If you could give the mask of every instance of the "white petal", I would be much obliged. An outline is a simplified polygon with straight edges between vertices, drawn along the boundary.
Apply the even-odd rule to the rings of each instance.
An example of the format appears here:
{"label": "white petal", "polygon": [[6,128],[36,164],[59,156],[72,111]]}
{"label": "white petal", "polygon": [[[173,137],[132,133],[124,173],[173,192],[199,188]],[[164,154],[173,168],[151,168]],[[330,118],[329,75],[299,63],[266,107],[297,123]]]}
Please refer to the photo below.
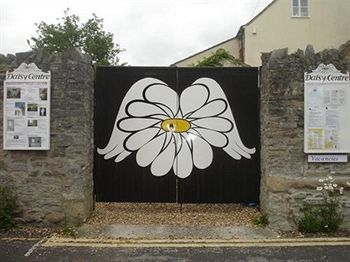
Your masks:
{"label": "white petal", "polygon": [[180,107],[184,116],[187,114],[197,110],[201,107],[207,102],[209,95],[208,89],[202,85],[194,85],[187,88],[181,93],[180,100]]}
{"label": "white petal", "polygon": [[196,138],[192,140],[193,146],[193,162],[196,167],[200,169],[204,169],[208,167],[212,162],[213,158],[213,152],[211,146],[205,141],[201,138],[200,137],[196,137]]}
{"label": "white petal", "polygon": [[215,116],[219,115],[225,111],[227,107],[227,106],[226,102],[222,99],[218,99],[210,102],[206,104],[202,107],[189,116],[189,118],[199,118]]}
{"label": "white petal", "polygon": [[167,106],[161,104],[157,104],[158,107],[162,109],[163,112],[165,112],[166,118],[174,118],[175,116],[172,110]]}
{"label": "white petal", "polygon": [[156,158],[153,162],[151,166],[151,173],[156,176],[162,176],[166,174],[170,171],[172,166],[174,162],[175,152],[175,145],[173,142],[173,138],[168,145]]}
{"label": "white petal", "polygon": [[149,78],[144,78],[138,81],[130,87],[122,102],[120,106],[114,123],[113,130],[108,143],[104,148],[98,148],[98,154],[104,155],[113,151],[115,152],[115,156],[124,150],[123,145],[124,141],[130,134],[126,133],[119,129],[118,122],[122,119],[127,117],[126,112],[126,106],[133,100],[138,100],[143,99],[143,92],[149,85],[157,83],[158,84],[166,84],[158,79],[147,77]]}
{"label": "white petal", "polygon": [[118,124],[118,128],[126,132],[130,132],[142,130],[153,126],[160,122],[160,120],[159,119],[147,118],[123,118]]}
{"label": "white petal", "polygon": [[123,146],[123,144],[120,144],[118,145],[111,151],[104,155],[104,159],[109,159],[113,157],[118,155],[125,150]]}
{"label": "white petal", "polygon": [[145,129],[135,133],[128,137],[125,143],[125,146],[127,150],[131,151],[135,151],[137,150],[148,142],[156,136],[160,130],[159,128],[149,128]]}
{"label": "white petal", "polygon": [[209,117],[207,118],[203,118],[194,120],[190,123],[200,127],[205,128],[222,132],[227,132],[231,130],[233,126],[233,124],[227,119],[219,117]]}
{"label": "white petal", "polygon": [[233,158],[237,160],[240,160],[241,159],[241,155],[237,153],[234,149],[235,148],[229,147],[225,147],[223,150],[229,155]]}
{"label": "white petal", "polygon": [[[232,151],[233,150],[242,156],[243,156],[248,159],[251,159],[252,157],[248,151],[246,150],[251,150],[251,148],[249,148],[243,149],[236,144],[236,141],[230,141],[230,144],[226,147],[224,149],[227,153],[226,149],[227,149]],[[253,149],[255,150],[254,147]]]}
{"label": "white petal", "polygon": [[115,162],[120,162],[125,159],[125,158],[131,154],[131,152],[124,150],[126,151],[121,152],[115,159]]}
{"label": "white petal", "polygon": [[173,167],[174,172],[177,176],[181,178],[185,178],[189,176],[191,174],[193,167],[192,158],[192,154],[188,144],[186,141],[183,141],[181,149],[179,153],[176,157]]}
{"label": "white petal", "polygon": [[173,134],[174,140],[171,142],[174,142],[176,146],[176,155],[178,154],[181,149],[183,141],[182,140],[181,135],[182,134],[176,133]]}
{"label": "white petal", "polygon": [[[206,85],[209,89],[210,97],[210,101],[217,99],[222,99],[226,101],[228,107],[219,117],[229,120],[232,124],[232,130],[225,134],[228,139],[228,144],[223,150],[227,152],[230,156],[236,159],[241,159],[241,152],[246,157],[252,158],[248,154],[255,154],[255,148],[247,148],[242,142],[239,135],[238,128],[235,123],[235,122],[230,106],[228,102],[225,94],[221,87],[215,80],[208,78],[201,78],[197,80],[192,84],[201,84]],[[214,130],[226,132],[212,126],[208,123],[203,125],[203,127]],[[195,124],[197,121],[194,120],[193,123]]]}
{"label": "white petal", "polygon": [[[198,132],[207,142],[213,146],[218,147],[224,147],[227,145],[228,141],[227,137],[223,134],[219,132],[212,130],[200,128],[195,128],[194,130]],[[191,133],[191,130],[190,131]]]}
{"label": "white petal", "polygon": [[162,149],[165,149],[171,141],[172,144],[173,142],[174,144],[173,135],[173,134],[169,132],[164,133],[166,134],[166,138]]}
{"label": "white petal", "polygon": [[142,117],[154,115],[166,115],[166,114],[161,108],[154,104],[149,103],[144,101],[134,101],[128,105],[126,109],[127,113],[135,117]]}
{"label": "white petal", "polygon": [[178,110],[178,96],[176,92],[167,86],[158,84],[148,87],[145,91],[145,99],[150,102],[155,103],[159,103],[163,105],[163,106],[167,106],[172,112],[171,118],[172,117],[174,117]]}
{"label": "white petal", "polygon": [[181,141],[182,139],[182,143],[183,143],[187,142],[190,149],[192,149],[192,141],[196,136],[197,138],[196,134],[194,134],[186,132],[187,133],[182,133],[181,135],[182,137]]}
{"label": "white petal", "polygon": [[145,167],[151,164],[161,151],[164,144],[164,142],[166,138],[166,133],[163,133],[163,134],[156,137],[146,144],[139,149],[136,155],[136,160],[138,165],[142,167]]}
{"label": "white petal", "polygon": [[244,145],[243,144],[240,138],[237,128],[233,128],[229,133],[226,133],[227,137],[228,137],[229,143],[224,149],[224,150],[227,148],[232,148],[233,150],[250,159],[251,157],[250,155],[255,153],[257,149],[253,148],[249,148]]}
{"label": "white petal", "polygon": [[127,133],[125,133],[120,130],[115,126],[113,130],[109,141],[106,147],[104,148],[98,148],[97,150],[98,154],[103,155],[104,155],[111,152],[111,151],[115,151],[118,152],[114,154],[119,154],[123,149],[124,151],[123,144],[123,143],[125,139],[129,134]]}

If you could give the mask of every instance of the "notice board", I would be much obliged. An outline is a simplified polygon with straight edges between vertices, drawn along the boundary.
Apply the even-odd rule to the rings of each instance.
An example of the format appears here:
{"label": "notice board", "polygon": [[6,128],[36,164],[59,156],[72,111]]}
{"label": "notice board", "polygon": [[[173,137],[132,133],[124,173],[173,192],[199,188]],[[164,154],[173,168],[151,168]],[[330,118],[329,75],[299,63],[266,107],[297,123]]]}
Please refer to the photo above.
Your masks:
{"label": "notice board", "polygon": [[304,73],[304,107],[305,118],[304,133],[304,153],[350,153],[350,86],[349,73],[344,74],[339,71],[331,64],[327,65],[321,64],[310,73]]}
{"label": "notice board", "polygon": [[3,124],[3,148],[6,150],[49,150],[50,146],[50,86],[51,76],[50,72],[42,72],[34,63],[28,64],[22,63],[18,68],[12,71],[7,71],[4,83]]}

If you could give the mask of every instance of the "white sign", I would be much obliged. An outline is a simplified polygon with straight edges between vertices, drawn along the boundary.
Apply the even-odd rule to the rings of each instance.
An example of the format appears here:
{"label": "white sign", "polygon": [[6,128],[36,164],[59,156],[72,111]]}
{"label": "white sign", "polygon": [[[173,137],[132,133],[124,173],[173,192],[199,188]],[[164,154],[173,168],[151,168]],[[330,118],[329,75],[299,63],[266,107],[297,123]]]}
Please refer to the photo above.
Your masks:
{"label": "white sign", "polygon": [[325,162],[330,163],[334,162],[347,163],[348,161],[348,156],[346,155],[308,155],[308,162]]}
{"label": "white sign", "polygon": [[22,63],[19,67],[12,72],[7,71],[4,83],[4,106],[3,110],[4,114],[3,131],[4,129],[3,142],[3,148],[6,150],[50,150],[50,87],[51,73],[41,71],[34,63],[28,64]]}
{"label": "white sign", "polygon": [[339,71],[331,64],[328,65],[320,64],[317,69],[309,73],[305,73],[305,90],[304,88],[305,105],[304,110],[305,114],[304,137],[304,149],[305,153],[346,153],[350,152],[350,80],[349,73],[343,74]]}

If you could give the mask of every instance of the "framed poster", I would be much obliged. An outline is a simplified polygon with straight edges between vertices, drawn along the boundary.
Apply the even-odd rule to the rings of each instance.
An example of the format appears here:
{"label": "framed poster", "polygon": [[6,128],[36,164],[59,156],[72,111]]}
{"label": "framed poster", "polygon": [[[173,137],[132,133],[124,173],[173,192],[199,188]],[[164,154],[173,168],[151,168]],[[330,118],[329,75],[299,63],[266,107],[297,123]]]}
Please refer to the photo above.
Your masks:
{"label": "framed poster", "polygon": [[339,71],[331,64],[327,65],[321,64],[317,68],[310,73],[305,73],[304,104],[305,123],[304,128],[304,153],[350,153],[350,86],[349,73],[343,74]]}
{"label": "framed poster", "polygon": [[34,63],[28,64],[22,63],[18,68],[11,72],[7,70],[4,85],[3,130],[3,148],[6,150],[50,150],[50,89],[51,73],[41,71]]}

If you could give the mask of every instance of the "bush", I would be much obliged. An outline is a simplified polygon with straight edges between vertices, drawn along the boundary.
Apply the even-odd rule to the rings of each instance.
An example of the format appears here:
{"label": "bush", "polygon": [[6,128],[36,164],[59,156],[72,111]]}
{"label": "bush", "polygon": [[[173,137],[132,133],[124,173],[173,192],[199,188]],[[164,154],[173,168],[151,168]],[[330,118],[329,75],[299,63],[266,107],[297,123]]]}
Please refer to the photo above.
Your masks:
{"label": "bush", "polygon": [[255,216],[252,220],[253,224],[257,226],[264,227],[266,227],[268,224],[268,219],[267,214],[262,214]]}
{"label": "bush", "polygon": [[15,211],[17,207],[16,200],[16,199],[13,193],[7,188],[1,187],[0,185],[0,229],[3,229],[8,230],[12,228],[16,225],[15,216]]}
{"label": "bush", "polygon": [[[319,182],[323,184],[315,188],[322,193],[322,198],[320,203],[314,204],[309,204],[304,207],[302,211],[304,215],[302,219],[298,221],[298,225],[299,231],[306,233],[314,233],[325,232],[323,233],[336,232],[339,228],[343,221],[343,216],[341,212],[342,205],[339,197],[343,194],[344,188],[337,185],[334,181],[333,176],[329,176],[324,179],[320,179]],[[349,185],[349,182],[346,183]]]}
{"label": "bush", "polygon": [[343,217],[340,213],[338,209],[338,204],[334,203],[327,203],[317,206],[312,206],[305,208],[304,213],[304,217],[299,221],[298,225],[300,232],[311,233],[326,232],[324,233],[332,232],[336,232],[339,228],[343,221]]}

